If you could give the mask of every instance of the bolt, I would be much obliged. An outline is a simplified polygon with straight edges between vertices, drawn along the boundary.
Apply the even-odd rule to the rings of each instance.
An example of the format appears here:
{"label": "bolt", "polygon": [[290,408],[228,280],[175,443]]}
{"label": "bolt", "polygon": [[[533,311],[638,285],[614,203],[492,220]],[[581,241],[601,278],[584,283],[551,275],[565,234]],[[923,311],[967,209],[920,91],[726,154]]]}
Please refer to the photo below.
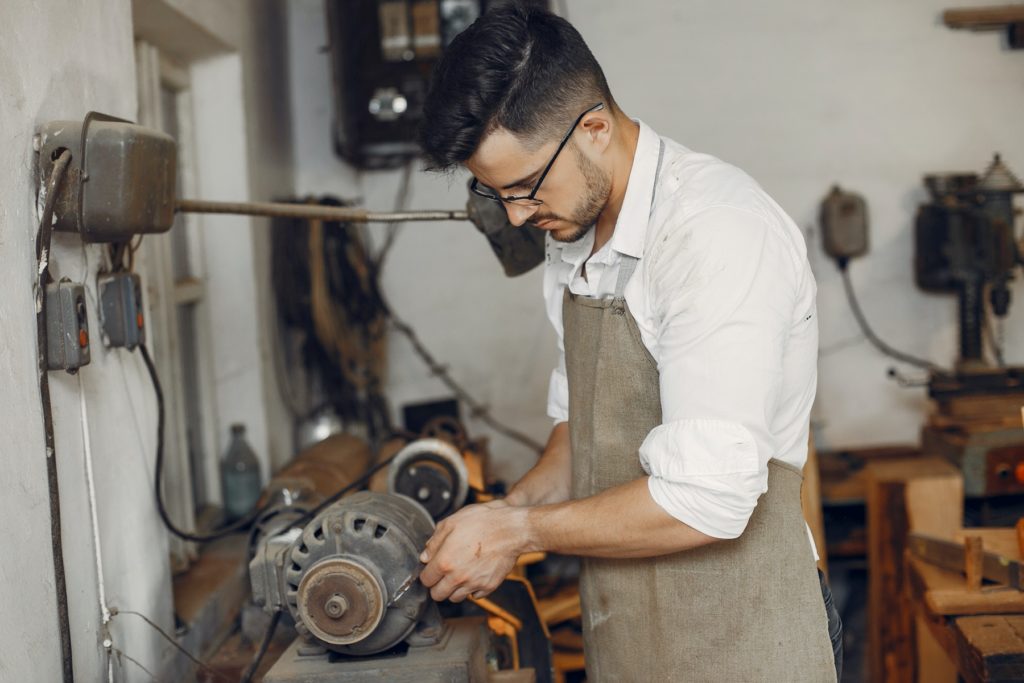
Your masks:
{"label": "bolt", "polygon": [[341,536],[343,532],[343,525],[339,522],[335,522],[331,527],[332,533],[336,536]]}
{"label": "bolt", "polygon": [[102,644],[105,649],[110,649],[112,646],[112,640],[109,638],[107,638],[103,640]]}
{"label": "bolt", "polygon": [[339,594],[335,594],[326,601],[324,608],[327,615],[334,619],[339,619],[344,615],[348,608],[348,602],[345,597]]}
{"label": "bolt", "polygon": [[451,498],[451,494],[449,491],[445,490],[444,492],[443,490],[441,496],[443,500],[447,501]]}
{"label": "bolt", "polygon": [[408,475],[412,477],[415,477],[417,473],[417,468],[414,466],[408,468]]}
{"label": "bolt", "polygon": [[422,501],[427,500],[430,496],[430,492],[429,488],[425,486],[421,486],[417,492],[417,498]]}

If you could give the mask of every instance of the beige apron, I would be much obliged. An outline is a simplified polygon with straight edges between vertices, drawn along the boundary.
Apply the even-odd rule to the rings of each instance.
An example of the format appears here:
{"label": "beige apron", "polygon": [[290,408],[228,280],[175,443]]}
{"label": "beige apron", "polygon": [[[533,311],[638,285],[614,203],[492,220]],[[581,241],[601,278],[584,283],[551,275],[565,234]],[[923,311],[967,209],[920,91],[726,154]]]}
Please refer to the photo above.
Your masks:
{"label": "beige apron", "polygon": [[[639,560],[584,559],[580,584],[588,683],[686,681],[716,683],[818,683],[835,681],[835,667],[821,591],[800,505],[801,472],[773,459],[769,463],[768,492],[761,497],[744,533],[738,538],[662,557]],[[661,424],[658,369],[622,296],[637,259],[623,257],[614,299],[589,299],[566,292],[562,303],[569,392],[569,413],[574,499],[646,476],[639,463],[638,449],[650,430]]]}

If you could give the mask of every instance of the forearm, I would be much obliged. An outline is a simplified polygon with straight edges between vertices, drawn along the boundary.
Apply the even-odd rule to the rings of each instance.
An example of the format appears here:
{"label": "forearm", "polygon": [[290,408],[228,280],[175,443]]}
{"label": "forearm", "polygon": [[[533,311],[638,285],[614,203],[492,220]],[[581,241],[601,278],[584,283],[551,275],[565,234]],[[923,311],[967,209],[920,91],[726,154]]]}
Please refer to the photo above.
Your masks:
{"label": "forearm", "polygon": [[510,504],[517,507],[543,505],[563,502],[569,499],[571,492],[571,452],[568,423],[562,421],[553,428],[543,454],[536,464],[510,491],[505,500]]}
{"label": "forearm", "polygon": [[526,512],[524,551],[544,551],[593,557],[638,558],[659,556],[701,546],[718,540],[687,525],[668,514],[651,498],[646,477],[610,489],[588,498],[530,508]]}

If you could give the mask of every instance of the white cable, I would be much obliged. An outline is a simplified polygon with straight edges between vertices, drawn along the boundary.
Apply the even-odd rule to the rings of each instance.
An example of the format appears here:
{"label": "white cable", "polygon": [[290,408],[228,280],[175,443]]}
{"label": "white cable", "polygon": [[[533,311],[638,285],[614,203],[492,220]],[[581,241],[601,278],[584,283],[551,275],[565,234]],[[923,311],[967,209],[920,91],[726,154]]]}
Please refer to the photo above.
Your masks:
{"label": "white cable", "polygon": [[111,663],[111,653],[112,643],[107,626],[111,620],[112,616],[106,600],[101,546],[99,532],[90,435],[86,399],[81,373],[78,376],[85,470],[91,526],[91,533],[93,542],[98,596],[102,617],[102,625],[101,629],[104,635],[103,646],[107,649],[108,659],[108,681],[113,682],[113,669]]}

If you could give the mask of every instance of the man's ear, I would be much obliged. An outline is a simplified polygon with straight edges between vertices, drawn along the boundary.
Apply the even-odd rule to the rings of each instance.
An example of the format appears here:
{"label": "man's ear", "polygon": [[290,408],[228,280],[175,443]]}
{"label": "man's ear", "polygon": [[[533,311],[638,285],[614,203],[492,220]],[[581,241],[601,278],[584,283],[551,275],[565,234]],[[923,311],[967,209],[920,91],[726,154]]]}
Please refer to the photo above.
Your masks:
{"label": "man's ear", "polygon": [[584,142],[590,149],[598,154],[602,154],[607,149],[611,142],[615,124],[614,118],[607,108],[592,112],[586,115],[581,122],[579,128],[585,137]]}

